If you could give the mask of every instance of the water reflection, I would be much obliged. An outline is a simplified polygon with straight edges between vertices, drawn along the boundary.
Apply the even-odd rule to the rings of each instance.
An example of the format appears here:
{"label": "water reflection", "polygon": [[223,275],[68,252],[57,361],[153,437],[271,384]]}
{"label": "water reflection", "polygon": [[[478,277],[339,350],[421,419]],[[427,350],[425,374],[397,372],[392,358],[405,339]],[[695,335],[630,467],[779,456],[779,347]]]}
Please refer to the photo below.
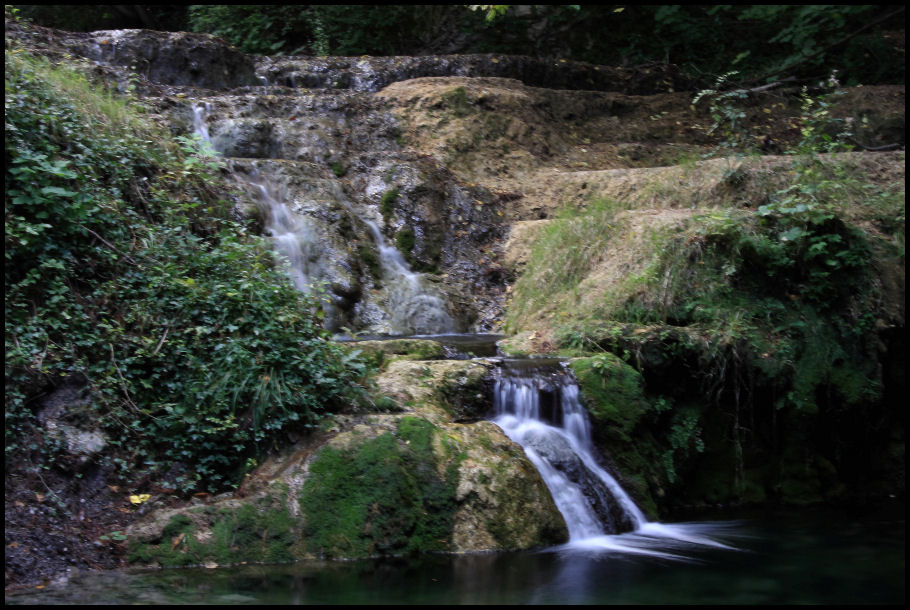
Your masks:
{"label": "water reflection", "polygon": [[[678,528],[671,540],[650,539],[641,532],[610,537],[624,545],[662,551],[664,555],[565,546],[538,552],[419,557],[410,559],[345,562],[308,562],[291,565],[77,575],[64,585],[8,594],[6,601],[13,604],[291,604],[681,604],[900,603],[904,601],[904,518],[884,520],[859,519],[813,511],[768,516],[735,521],[662,525]],[[698,545],[688,545],[679,538],[682,533],[698,538]],[[739,551],[703,544],[706,537],[724,546],[735,546]]]}

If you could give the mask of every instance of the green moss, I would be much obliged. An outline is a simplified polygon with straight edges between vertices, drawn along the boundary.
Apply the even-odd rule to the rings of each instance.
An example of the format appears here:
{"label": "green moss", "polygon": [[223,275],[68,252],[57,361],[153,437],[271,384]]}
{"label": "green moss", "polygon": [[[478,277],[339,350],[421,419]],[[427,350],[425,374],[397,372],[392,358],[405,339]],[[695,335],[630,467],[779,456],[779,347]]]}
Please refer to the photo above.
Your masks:
{"label": "green moss", "polygon": [[342,177],[346,174],[347,170],[345,166],[340,162],[334,161],[329,164],[333,172],[336,177]]}
{"label": "green moss", "polygon": [[386,433],[344,450],[326,446],[311,464],[309,476],[300,495],[300,505],[306,516],[305,535],[307,549],[315,554],[333,557],[360,557],[446,550],[451,536],[454,508],[454,487],[438,476],[436,459],[432,450],[432,438],[436,428],[431,423],[416,417],[405,417],[400,421],[397,434]]}
{"label": "green moss", "polygon": [[420,360],[436,360],[443,359],[445,355],[442,345],[436,341],[421,339],[389,339],[391,340],[362,341],[354,344],[359,349],[378,366],[393,359]]}
{"label": "green moss", "polygon": [[443,105],[450,110],[454,116],[462,118],[467,116],[473,112],[473,105],[464,87],[457,87],[442,94]]}
{"label": "green moss", "polygon": [[374,281],[380,281],[382,276],[381,263],[374,248],[361,242],[357,246],[358,257],[369,272]]}
{"label": "green moss", "polygon": [[193,531],[193,523],[189,517],[183,514],[172,517],[171,519],[162,531],[162,538],[171,538],[180,534],[184,534]]}
{"label": "green moss", "polygon": [[387,224],[388,222],[394,212],[394,207],[397,202],[399,195],[399,189],[395,187],[383,193],[380,206],[381,212],[384,220]]}
{"label": "green moss", "polygon": [[410,416],[405,416],[399,421],[398,428],[398,435],[409,447],[413,451],[421,458],[432,458],[432,440],[435,428],[433,424],[426,420],[418,417]]}
{"label": "green moss", "polygon": [[295,520],[281,504],[271,497],[265,497],[254,503],[248,503],[235,507],[206,507],[193,510],[199,525],[186,515],[176,515],[162,531],[160,539],[149,543],[133,544],[127,559],[134,563],[156,563],[164,568],[213,563],[224,565],[244,563],[280,563],[293,561],[301,557],[298,531]]}
{"label": "green moss", "polygon": [[634,470],[634,475],[632,469],[623,468],[622,487],[636,503],[649,519],[656,520],[659,514],[657,505],[653,498],[646,480],[646,476],[644,470],[640,468]]}
{"label": "green moss", "polygon": [[596,424],[609,427],[610,434],[618,440],[629,441],[633,430],[642,417],[648,410],[649,404],[644,395],[641,375],[633,368],[613,354],[605,353],[594,357],[574,359],[570,362],[572,369],[579,381],[584,404]]}
{"label": "green moss", "polygon": [[409,261],[413,258],[412,254],[416,241],[416,237],[413,229],[409,227],[406,227],[397,232],[395,240],[397,249],[404,254]]}

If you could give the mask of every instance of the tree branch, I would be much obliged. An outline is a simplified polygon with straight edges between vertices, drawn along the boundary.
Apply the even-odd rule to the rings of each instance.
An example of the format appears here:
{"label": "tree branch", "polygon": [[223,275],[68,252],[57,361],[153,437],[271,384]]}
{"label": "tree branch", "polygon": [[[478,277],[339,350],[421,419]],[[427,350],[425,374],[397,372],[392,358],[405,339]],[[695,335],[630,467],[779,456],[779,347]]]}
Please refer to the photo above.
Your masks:
{"label": "tree branch", "polygon": [[120,254],[130,263],[134,265],[138,265],[135,260],[131,258],[128,254],[124,253],[93,230],[88,228],[83,225],[78,225],[83,229],[98,239],[104,244],[111,249]]}

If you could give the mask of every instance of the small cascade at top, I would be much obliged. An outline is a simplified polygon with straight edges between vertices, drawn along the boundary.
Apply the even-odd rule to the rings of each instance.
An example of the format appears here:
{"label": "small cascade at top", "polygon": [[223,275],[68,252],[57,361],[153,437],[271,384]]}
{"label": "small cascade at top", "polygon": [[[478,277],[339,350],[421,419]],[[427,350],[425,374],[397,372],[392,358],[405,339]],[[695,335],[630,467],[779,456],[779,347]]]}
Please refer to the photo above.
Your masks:
{"label": "small cascade at top", "polygon": [[708,524],[665,524],[649,521],[617,481],[602,465],[592,441],[587,411],[581,403],[578,386],[571,372],[558,360],[547,359],[503,360],[494,390],[495,423],[514,441],[523,447],[527,456],[537,467],[568,527],[570,539],[566,548],[624,552],[682,559],[676,552],[692,545],[733,549],[707,536],[712,527]]}
{"label": "small cascade at top", "polygon": [[[413,272],[401,253],[387,240],[375,222],[355,209],[335,184],[329,195],[349,213],[361,221],[367,228],[378,254],[384,298],[380,306],[388,315],[385,332],[396,335],[453,333],[457,328],[447,310],[446,302],[437,291],[426,285],[422,274]],[[290,278],[298,290],[309,293],[317,283],[331,284],[333,277],[322,260],[326,245],[318,227],[305,214],[295,213],[269,186],[266,179],[257,172],[249,175],[233,170],[234,177],[253,194],[265,220],[265,230],[272,239],[276,251],[288,261]],[[213,141],[206,122],[209,111],[208,103],[199,103],[193,106],[194,131],[203,140],[213,146]],[[330,302],[325,304],[327,327],[334,330],[337,308]]]}

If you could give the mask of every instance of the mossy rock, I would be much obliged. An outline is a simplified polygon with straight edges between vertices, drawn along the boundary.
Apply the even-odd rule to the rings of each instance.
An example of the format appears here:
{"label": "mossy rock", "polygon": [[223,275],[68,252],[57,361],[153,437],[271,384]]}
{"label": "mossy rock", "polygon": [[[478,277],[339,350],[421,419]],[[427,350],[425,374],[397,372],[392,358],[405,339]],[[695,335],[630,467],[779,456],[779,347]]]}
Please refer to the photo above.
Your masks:
{"label": "mossy rock", "polygon": [[457,551],[498,550],[519,550],[560,544],[568,541],[568,529],[536,467],[530,462],[521,447],[507,438],[496,425],[488,421],[467,425],[451,424],[445,427],[443,439],[458,456],[458,483],[456,494],[459,507],[455,517],[453,543]]}
{"label": "mossy rock", "polygon": [[632,441],[632,431],[649,409],[649,403],[644,394],[642,377],[636,370],[613,354],[605,353],[594,357],[571,359],[570,364],[579,382],[582,393],[583,404],[588,410],[595,425],[604,428],[607,436],[619,441]]}
{"label": "mossy rock", "polygon": [[299,524],[277,494],[267,494],[250,501],[231,501],[164,512],[151,521],[132,528],[127,532],[129,540],[127,560],[132,563],[153,564],[163,567],[178,567],[194,565],[234,565],[244,563],[285,563],[303,558],[303,548],[300,543]]}
{"label": "mossy rock", "polygon": [[489,415],[492,411],[489,369],[485,366],[473,363],[466,365],[443,370],[437,392],[441,399],[442,406],[451,416],[453,420],[468,420],[480,418]]}
{"label": "mossy rock", "polygon": [[529,548],[563,542],[568,538],[564,523],[538,472],[520,449],[491,423],[437,425],[416,415],[405,415],[381,429],[363,426],[339,436],[317,454],[309,468],[309,475],[299,494],[299,507],[305,516],[304,538],[308,553],[320,556],[347,558],[439,551],[454,552]]}
{"label": "mossy rock", "polygon": [[361,341],[351,344],[354,348],[362,350],[378,367],[392,360],[438,360],[446,358],[443,347],[439,342],[426,339],[391,339],[387,340],[377,340]]}
{"label": "mossy rock", "polygon": [[488,385],[493,364],[480,360],[446,360],[426,361],[396,360],[389,362],[377,380],[378,387],[383,393],[394,398],[402,405],[411,405],[429,418],[429,410],[434,411],[433,419],[441,421],[452,420],[460,421],[477,419],[488,414],[492,407]]}
{"label": "mossy rock", "polygon": [[409,416],[400,419],[396,432],[386,432],[347,446],[330,445],[322,449],[310,465],[310,474],[299,495],[300,508],[305,515],[304,536],[308,552],[321,556],[349,558],[448,550],[455,504],[454,483],[439,474],[431,445],[435,426],[425,419]]}

